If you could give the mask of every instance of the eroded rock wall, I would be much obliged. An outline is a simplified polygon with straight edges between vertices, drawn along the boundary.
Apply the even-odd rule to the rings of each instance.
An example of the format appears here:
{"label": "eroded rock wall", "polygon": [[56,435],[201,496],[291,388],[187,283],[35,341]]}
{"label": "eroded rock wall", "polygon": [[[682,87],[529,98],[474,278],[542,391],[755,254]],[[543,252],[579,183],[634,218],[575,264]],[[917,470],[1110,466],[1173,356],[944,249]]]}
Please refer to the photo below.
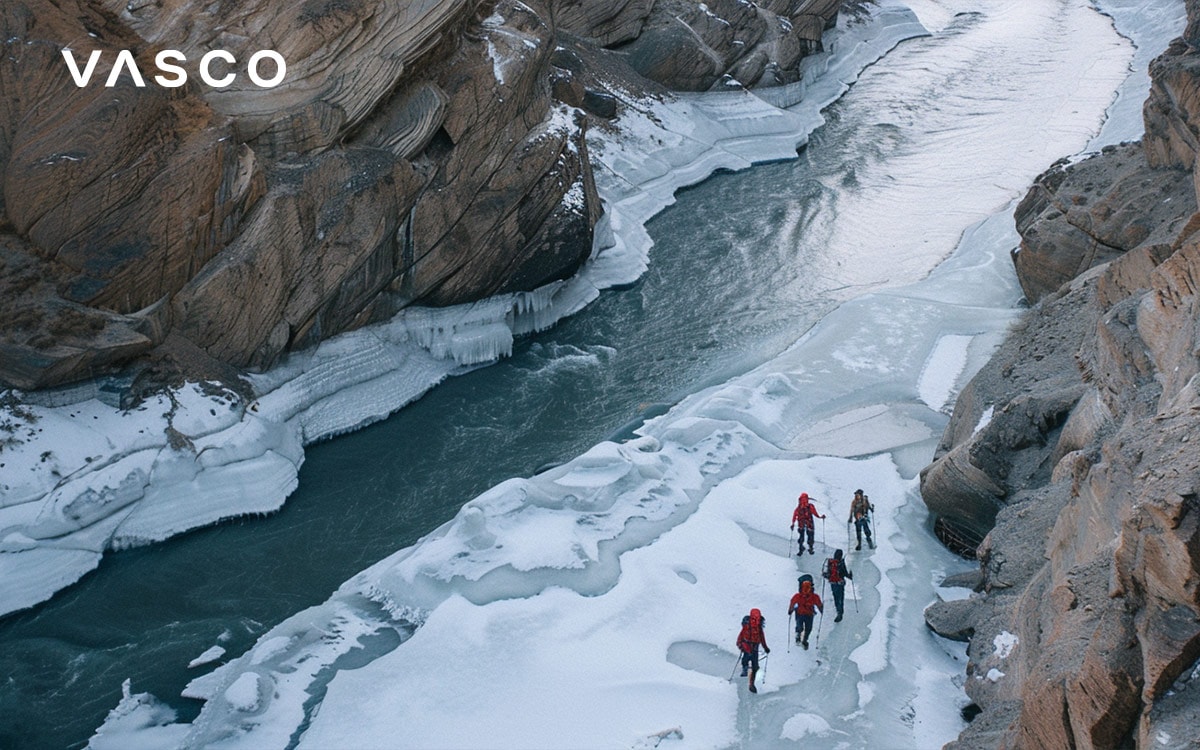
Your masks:
{"label": "eroded rock wall", "polygon": [[[237,367],[267,367],[288,351],[392,314],[408,304],[451,304],[540,285],[572,274],[591,251],[593,226],[600,213],[584,141],[586,116],[555,98],[554,82],[564,75],[552,62],[556,36],[549,7],[536,3],[455,0],[302,2],[170,0],[163,2],[13,0],[0,13],[0,246],[0,383],[34,389],[94,375],[137,358],[151,360],[164,340],[182,338],[202,356]],[[259,49],[276,49],[288,63],[283,85],[259,89],[245,73],[245,61]],[[179,89],[155,85],[155,55],[166,48],[183,52],[189,82]],[[200,82],[199,60],[214,48],[231,53],[240,63],[213,66],[214,75],[237,74],[232,85],[217,88]],[[101,53],[87,86],[77,87],[61,52],[68,47],[83,71],[93,50]],[[139,87],[127,68],[105,86],[122,50],[130,50],[146,85]]]}
{"label": "eroded rock wall", "polygon": [[800,80],[799,64],[804,56],[820,50],[822,32],[835,21],[842,0],[765,0],[755,3],[738,0],[711,0],[702,4],[686,0],[656,0],[642,22],[643,28],[637,38],[618,48],[640,74],[674,89],[700,91],[723,85],[765,86],[786,84]]}
{"label": "eroded rock wall", "polygon": [[991,361],[963,392],[934,462],[922,475],[922,493],[933,511],[986,537],[978,549],[982,575],[971,599],[934,605],[926,612],[929,626],[949,637],[970,639],[967,693],[982,710],[954,747],[1193,747],[1200,710],[1200,400],[1200,229],[1194,168],[1200,117],[1194,106],[1200,71],[1192,31],[1197,25],[1198,3],[1189,3],[1190,31],[1153,65],[1154,87],[1145,109],[1147,134],[1143,143],[1114,148],[1074,167],[1055,166],[1040,178],[1016,213],[1023,244],[1013,260],[1032,307]]}
{"label": "eroded rock wall", "polygon": [[[589,122],[615,117],[618,103],[585,68],[597,59],[622,74],[622,89],[705,89],[722,82],[764,84],[796,80],[800,58],[820,45],[821,32],[835,20],[841,0],[624,0],[610,4],[572,0],[285,0],[13,0],[0,6],[0,356],[0,386],[39,388],[93,376],[133,362],[167,371],[268,367],[288,352],[391,315],[409,304],[447,305],[535,287],[571,275],[588,256],[600,210],[584,138]],[[263,89],[247,75],[248,60],[260,50],[275,50],[287,63],[283,84]],[[154,83],[164,49],[182,53],[187,85],[170,89]],[[236,75],[228,86],[206,85],[199,74],[202,57],[218,49],[237,60],[211,66],[213,76]],[[94,51],[100,54],[87,86],[77,86],[61,53],[68,49],[82,72]],[[192,366],[160,368],[166,352],[188,351]],[[121,51],[130,53],[145,86],[118,62]],[[257,71],[268,78],[278,69],[268,60]]]}

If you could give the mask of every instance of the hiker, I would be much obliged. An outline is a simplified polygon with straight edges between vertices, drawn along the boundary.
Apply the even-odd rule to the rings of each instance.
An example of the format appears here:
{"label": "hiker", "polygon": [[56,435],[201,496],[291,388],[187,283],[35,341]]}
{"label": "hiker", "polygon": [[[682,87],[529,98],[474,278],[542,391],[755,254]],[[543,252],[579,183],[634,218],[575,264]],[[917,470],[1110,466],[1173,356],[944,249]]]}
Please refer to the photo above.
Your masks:
{"label": "hiker", "polygon": [[799,591],[792,598],[789,605],[788,614],[795,614],[795,635],[796,643],[808,649],[808,637],[812,630],[813,620],[816,611],[823,612],[823,604],[820,597],[813,591],[812,576],[806,575],[799,578]]}
{"label": "hiker", "polygon": [[854,522],[857,539],[856,550],[861,550],[862,538],[865,533],[869,547],[875,549],[868,514],[874,510],[873,504],[870,503],[868,497],[864,494],[862,489],[856,489],[851,505],[848,523]]}
{"label": "hiker", "polygon": [[737,640],[737,646],[742,655],[741,659],[742,667],[742,676],[749,676],[749,691],[756,694],[755,678],[759,667],[758,654],[759,644],[768,655],[770,650],[766,643],[764,629],[765,621],[759,609],[753,608],[747,616],[743,617],[741,630]]}
{"label": "hiker", "polygon": [[843,619],[844,609],[844,592],[847,579],[852,579],[852,573],[847,567],[843,558],[843,553],[842,549],[836,549],[833,557],[826,560],[823,566],[822,574],[829,582],[837,613],[834,622],[839,622]]}
{"label": "hiker", "polygon": [[814,555],[814,517],[823,519],[827,517],[819,514],[806,493],[801,493],[798,499],[798,506],[794,512],[791,527],[794,531],[798,526],[800,531],[798,536],[799,548],[797,555],[802,555],[804,551],[804,533],[807,529],[807,536],[808,552]]}

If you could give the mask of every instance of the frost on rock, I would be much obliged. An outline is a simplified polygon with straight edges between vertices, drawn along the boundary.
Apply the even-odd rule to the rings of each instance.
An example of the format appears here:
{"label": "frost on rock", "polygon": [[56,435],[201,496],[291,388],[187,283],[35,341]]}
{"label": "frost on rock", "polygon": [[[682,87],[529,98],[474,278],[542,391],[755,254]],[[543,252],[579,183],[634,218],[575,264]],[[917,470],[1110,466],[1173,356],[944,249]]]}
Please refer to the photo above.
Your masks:
{"label": "frost on rock", "polygon": [[988,426],[994,415],[994,405],[989,405],[982,413],[979,420],[973,430],[973,434],[976,434]]}
{"label": "frost on rock", "polygon": [[1007,631],[1003,631],[993,639],[994,649],[994,655],[1001,659],[1007,658],[1012,652],[1018,642],[1018,637],[1014,634]]}

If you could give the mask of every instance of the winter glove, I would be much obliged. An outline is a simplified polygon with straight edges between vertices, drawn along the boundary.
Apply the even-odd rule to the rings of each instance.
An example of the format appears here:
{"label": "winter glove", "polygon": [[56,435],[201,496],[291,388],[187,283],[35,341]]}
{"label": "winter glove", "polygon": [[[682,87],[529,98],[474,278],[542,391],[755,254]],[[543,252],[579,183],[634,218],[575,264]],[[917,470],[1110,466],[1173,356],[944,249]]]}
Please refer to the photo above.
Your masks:
{"label": "winter glove", "polygon": [[845,577],[848,579],[853,579],[853,574],[850,572],[848,570]]}
{"label": "winter glove", "polygon": [[764,650],[766,654],[768,654],[770,653],[770,649],[764,645]]}

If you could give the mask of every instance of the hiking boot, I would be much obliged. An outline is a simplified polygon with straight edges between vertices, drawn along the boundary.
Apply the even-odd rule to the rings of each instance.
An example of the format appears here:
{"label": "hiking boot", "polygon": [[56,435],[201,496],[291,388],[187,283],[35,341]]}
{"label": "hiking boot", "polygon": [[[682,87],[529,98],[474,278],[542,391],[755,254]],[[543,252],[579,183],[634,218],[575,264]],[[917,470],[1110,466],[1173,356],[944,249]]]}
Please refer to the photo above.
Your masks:
{"label": "hiking boot", "polygon": [[757,693],[757,689],[752,683],[749,687],[749,691],[752,693]]}
{"label": "hiking boot", "polygon": [[843,614],[839,612],[835,618],[834,617],[834,622],[838,622],[842,621],[843,617]]}
{"label": "hiking boot", "polygon": [[814,548],[811,545],[808,550],[809,553],[811,554],[815,554]]}
{"label": "hiking boot", "polygon": [[744,667],[741,673],[741,675],[742,677],[746,677],[748,674],[747,670]]}
{"label": "hiking boot", "polygon": [[801,643],[803,647],[806,651],[809,647],[808,640],[804,639]]}
{"label": "hiking boot", "polygon": [[874,549],[875,547],[873,540],[869,539],[868,538],[868,543],[871,549]]}
{"label": "hiking boot", "polygon": [[855,549],[857,550],[861,550],[861,542],[860,542],[856,545]]}
{"label": "hiking boot", "polygon": [[802,641],[802,637],[798,632],[795,638],[795,643],[800,645]]}

